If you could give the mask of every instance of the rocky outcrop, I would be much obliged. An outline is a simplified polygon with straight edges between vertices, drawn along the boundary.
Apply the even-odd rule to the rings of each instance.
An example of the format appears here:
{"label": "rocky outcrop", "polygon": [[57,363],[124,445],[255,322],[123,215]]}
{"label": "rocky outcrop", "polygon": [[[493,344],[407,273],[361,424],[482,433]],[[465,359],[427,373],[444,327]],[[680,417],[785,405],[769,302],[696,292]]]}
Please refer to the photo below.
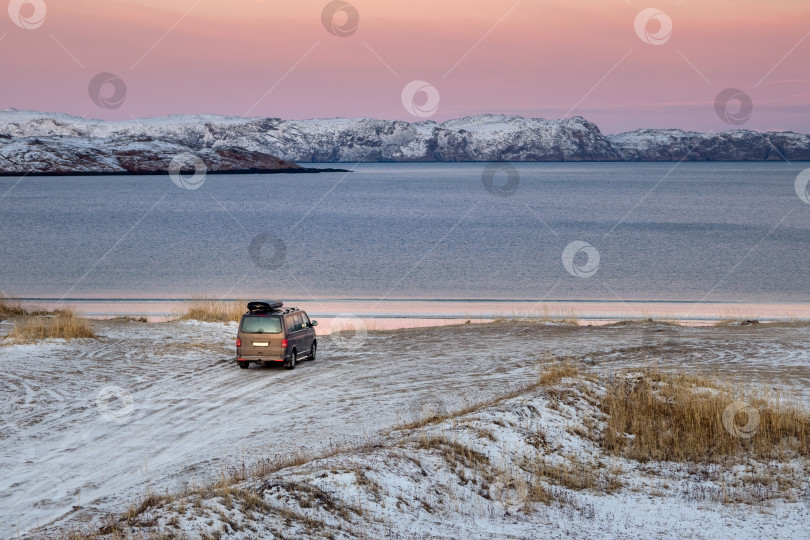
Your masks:
{"label": "rocky outcrop", "polygon": [[514,116],[484,115],[448,121],[443,123],[427,122],[410,123],[399,121],[369,120],[339,120],[280,121],[275,130],[266,132],[264,140],[269,150],[294,161],[306,162],[431,161],[561,161],[616,160],[622,159],[595,125],[580,117],[561,120],[528,119]]}
{"label": "rocky outcrop", "polygon": [[3,134],[0,138],[0,174],[147,174],[168,172],[174,159],[178,170],[189,170],[194,168],[194,156],[200,158],[208,172],[303,172],[303,168],[298,165],[278,158],[268,153],[251,151],[236,147],[196,148],[177,143],[146,137],[131,138],[127,137],[93,138],[59,136],[51,137],[12,137]]}
{"label": "rocky outcrop", "polygon": [[810,136],[787,132],[781,133],[734,130],[715,134],[668,130],[642,130],[607,136],[594,124],[581,117],[552,120],[499,115],[483,115],[440,122],[414,122],[362,119],[285,120],[270,118],[246,118],[209,115],[186,115],[108,123],[60,114],[7,110],[0,112],[0,173],[140,173],[166,170],[174,157],[187,152],[201,158],[211,172],[297,170],[293,162],[321,163],[459,161],[680,161],[810,160]]}
{"label": "rocky outcrop", "polygon": [[766,133],[748,130],[732,130],[716,134],[689,132],[678,130],[640,130],[608,136],[608,139],[625,161],[757,161],[786,160],[791,161],[810,160],[810,136],[788,132],[776,133]]}

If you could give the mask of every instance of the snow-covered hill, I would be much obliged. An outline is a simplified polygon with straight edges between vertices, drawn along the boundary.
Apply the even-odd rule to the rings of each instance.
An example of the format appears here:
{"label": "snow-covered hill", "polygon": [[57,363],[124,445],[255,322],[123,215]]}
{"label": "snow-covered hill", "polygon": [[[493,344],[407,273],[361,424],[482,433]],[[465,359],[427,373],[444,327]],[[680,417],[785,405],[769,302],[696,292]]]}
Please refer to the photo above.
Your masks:
{"label": "snow-covered hill", "polygon": [[701,161],[763,161],[782,160],[795,161],[810,160],[810,136],[788,132],[762,132],[747,130],[733,130],[716,133],[688,132],[676,129],[658,130],[645,129],[608,136],[609,141],[626,161],[676,161],[680,160]]}
{"label": "snow-covered hill", "polygon": [[248,118],[208,115],[184,115],[116,122],[104,122],[55,113],[43,113],[8,109],[0,112],[0,172],[97,172],[163,170],[177,153],[190,152],[201,156],[210,170],[223,170],[285,167],[274,158],[288,162],[473,161],[666,161],[680,160],[715,161],[750,160],[810,160],[810,136],[792,133],[764,133],[747,130],[736,130],[713,134],[666,130],[644,130],[604,136],[596,125],[581,117],[552,120],[499,115],[481,115],[442,122],[410,122],[367,119],[284,120],[275,118]]}

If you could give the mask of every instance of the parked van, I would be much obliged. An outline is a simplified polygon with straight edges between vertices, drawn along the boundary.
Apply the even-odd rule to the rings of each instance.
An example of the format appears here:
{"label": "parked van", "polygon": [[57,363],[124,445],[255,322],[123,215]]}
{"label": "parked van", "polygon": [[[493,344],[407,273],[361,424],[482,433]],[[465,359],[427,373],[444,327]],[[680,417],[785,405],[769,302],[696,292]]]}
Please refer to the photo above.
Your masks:
{"label": "parked van", "polygon": [[311,361],[315,360],[317,348],[317,341],[314,328],[318,321],[311,321],[306,312],[293,307],[284,309],[282,301],[252,301],[247,304],[248,311],[241,318],[236,341],[237,364],[243,369],[247,369],[251,363],[281,362],[287,369],[294,369],[299,360],[307,359]]}

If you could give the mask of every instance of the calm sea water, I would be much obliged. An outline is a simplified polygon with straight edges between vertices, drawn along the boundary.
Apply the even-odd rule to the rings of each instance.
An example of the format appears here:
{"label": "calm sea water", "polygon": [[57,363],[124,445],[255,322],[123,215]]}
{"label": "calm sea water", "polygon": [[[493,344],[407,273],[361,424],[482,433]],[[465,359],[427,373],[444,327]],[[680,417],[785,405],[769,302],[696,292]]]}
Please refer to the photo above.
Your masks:
{"label": "calm sea water", "polygon": [[[759,163],[622,164],[618,163],[514,164],[494,176],[495,193],[484,188],[485,164],[359,164],[351,174],[209,176],[198,190],[179,189],[167,176],[0,178],[0,291],[25,298],[185,298],[194,296],[308,298],[441,299],[733,301],[761,303],[810,301],[810,206],[795,196],[794,179],[807,164]],[[561,260],[566,247],[575,240],[594,246],[574,255],[572,269],[589,274],[588,251],[600,254],[598,267],[591,277],[577,277],[568,271]]]}

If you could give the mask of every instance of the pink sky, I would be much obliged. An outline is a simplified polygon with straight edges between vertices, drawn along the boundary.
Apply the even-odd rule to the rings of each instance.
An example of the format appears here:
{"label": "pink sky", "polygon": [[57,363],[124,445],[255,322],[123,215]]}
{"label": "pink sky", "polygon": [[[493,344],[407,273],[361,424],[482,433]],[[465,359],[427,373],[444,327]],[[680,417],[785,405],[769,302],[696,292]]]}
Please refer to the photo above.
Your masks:
{"label": "pink sky", "polygon": [[[755,109],[742,128],[810,131],[810,3],[806,0],[716,0],[707,2],[664,0],[651,4],[637,0],[518,1],[514,0],[350,0],[359,15],[359,27],[350,37],[331,35],[320,21],[326,0],[38,0],[46,5],[45,20],[38,28],[23,29],[2,13],[0,49],[3,77],[0,106],[62,112],[113,120],[182,113],[203,113],[300,118],[344,116],[416,120],[403,106],[400,93],[410,80],[425,80],[437,88],[441,99],[432,121],[489,112],[553,118],[579,114],[597,123],[605,133],[648,127],[674,127],[706,131],[732,128],[716,115],[713,102],[722,89],[734,86],[749,95]],[[88,95],[88,83],[99,72],[112,72],[127,84],[124,105],[110,110],[97,106]],[[672,35],[661,46],[644,43],[633,28],[637,14],[648,6],[660,9],[672,20]],[[34,14],[34,4],[22,5],[23,18]],[[653,20],[646,28],[655,35],[659,25]]]}

